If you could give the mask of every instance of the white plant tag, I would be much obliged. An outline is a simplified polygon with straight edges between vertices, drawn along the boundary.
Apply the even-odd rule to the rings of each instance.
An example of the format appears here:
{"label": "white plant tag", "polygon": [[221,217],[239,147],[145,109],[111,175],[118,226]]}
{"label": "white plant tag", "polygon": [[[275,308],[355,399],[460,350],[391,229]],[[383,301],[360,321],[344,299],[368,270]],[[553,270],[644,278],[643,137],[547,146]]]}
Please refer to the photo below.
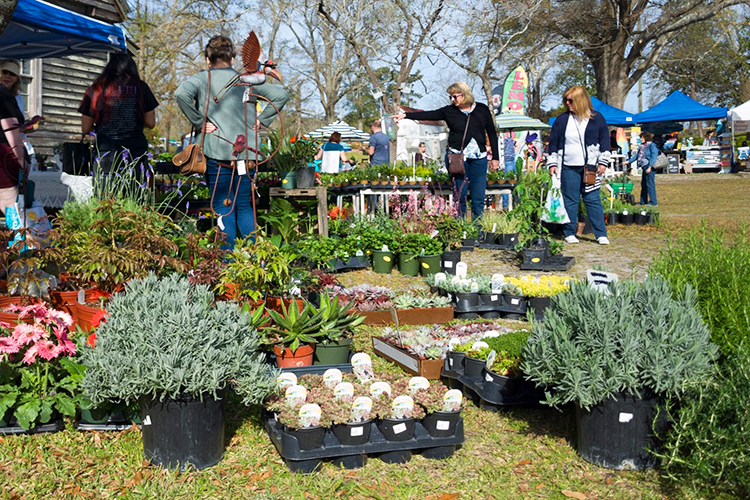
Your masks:
{"label": "white plant tag", "polygon": [[80,289],[77,295],[77,299],[78,303],[83,304],[85,304],[85,291]]}
{"label": "white plant tag", "polygon": [[386,382],[374,382],[370,387],[370,394],[375,398],[377,398],[383,394],[391,395],[391,389],[390,385]]}
{"label": "white plant tag", "polygon": [[337,386],[338,384],[342,382],[342,372],[336,368],[332,368],[325,371],[323,375],[323,379],[324,383],[327,387],[333,388]]}
{"label": "white plant tag", "polygon": [[393,426],[393,430],[394,434],[399,434],[406,431],[406,425],[405,423],[401,423]]}
{"label": "white plant tag", "polygon": [[362,436],[364,432],[364,428],[362,426],[358,426],[356,427],[352,427],[351,429],[350,436],[354,437],[358,436]]}
{"label": "white plant tag", "polygon": [[448,421],[438,420],[436,424],[436,429],[439,430],[448,430],[450,427],[450,422]]}
{"label": "white plant tag", "polygon": [[372,399],[368,397],[364,396],[355,399],[352,405],[351,414],[351,422],[361,422],[365,421],[369,419],[373,403]]}
{"label": "white plant tag", "polygon": [[341,382],[335,386],[334,391],[334,397],[337,399],[349,400],[353,398],[354,392],[354,388],[352,384],[348,382]]}
{"label": "white plant tag", "polygon": [[492,233],[496,233],[496,229],[497,223],[494,223],[492,229]]}
{"label": "white plant tag", "polygon": [[450,412],[458,411],[460,408],[462,403],[463,395],[461,391],[457,389],[451,389],[446,392],[443,399],[444,400],[443,411]]}
{"label": "white plant tag", "polygon": [[145,425],[151,425],[151,422],[150,415],[146,415],[142,422],[144,426]]}
{"label": "white plant tag", "polygon": [[486,365],[487,370],[490,370],[493,364],[496,357],[496,351],[492,350],[487,356]]}
{"label": "white plant tag", "polygon": [[306,400],[307,396],[307,389],[303,386],[298,385],[294,385],[287,388],[285,392],[285,396],[287,401],[290,405],[295,406],[303,404]]}
{"label": "white plant tag", "polygon": [[498,300],[498,296],[496,295],[491,295],[491,299],[492,301],[496,301]]}
{"label": "white plant tag", "polygon": [[438,236],[439,232],[438,230],[433,230],[430,235],[430,238],[433,239]]}
{"label": "white plant tag", "polygon": [[440,272],[435,274],[435,280],[434,282],[436,286],[440,284],[439,283],[446,281],[446,279],[447,277],[445,273]]}
{"label": "white plant tag", "polygon": [[476,341],[471,345],[471,350],[478,350],[484,348],[489,348],[489,344],[483,341]]}
{"label": "white plant tag", "polygon": [[449,340],[448,346],[450,350],[453,350],[455,346],[462,344],[461,339],[454,337]]}
{"label": "white plant tag", "polygon": [[281,391],[286,391],[287,388],[292,386],[297,385],[297,378],[296,374],[289,372],[283,372],[276,378],[277,388]]}
{"label": "white plant tag", "polygon": [[365,382],[373,378],[374,374],[371,357],[368,354],[359,352],[353,355],[351,361],[353,367],[353,371],[358,378],[360,382]]}
{"label": "white plant tag", "polygon": [[412,394],[418,391],[423,389],[425,390],[429,389],[430,384],[428,379],[424,377],[419,376],[417,377],[413,377],[409,380],[408,385],[409,390]]}
{"label": "white plant tag", "polygon": [[244,176],[247,172],[245,160],[238,160],[236,163],[237,174],[240,176]]}
{"label": "white plant tag", "polygon": [[449,367],[453,368],[453,360],[452,358],[448,358]]}
{"label": "white plant tag", "polygon": [[312,427],[320,425],[320,421],[322,412],[320,406],[316,404],[312,403],[313,404],[306,404],[301,407],[299,411],[299,420],[300,424],[304,427]]}
{"label": "white plant tag", "polygon": [[457,278],[466,278],[467,274],[468,267],[466,263],[462,262],[458,262],[456,266],[456,274],[455,274]]}
{"label": "white plant tag", "polygon": [[489,373],[485,375],[485,380],[489,382],[490,382],[494,379],[493,378]]}
{"label": "white plant tag", "polygon": [[517,298],[513,298],[512,300],[511,298],[511,304],[514,305],[518,305],[520,301],[521,300]]}
{"label": "white plant tag", "polygon": [[451,261],[444,261],[443,264],[444,267],[449,269],[453,267],[453,262]]}
{"label": "white plant tag", "polygon": [[391,418],[398,419],[408,418],[412,415],[412,411],[414,407],[414,401],[411,396],[402,395],[396,397],[393,401],[391,407]]}
{"label": "white plant tag", "polygon": [[631,413],[620,412],[622,413],[619,413],[619,422],[622,423],[627,423],[631,421],[633,419],[634,415]]}

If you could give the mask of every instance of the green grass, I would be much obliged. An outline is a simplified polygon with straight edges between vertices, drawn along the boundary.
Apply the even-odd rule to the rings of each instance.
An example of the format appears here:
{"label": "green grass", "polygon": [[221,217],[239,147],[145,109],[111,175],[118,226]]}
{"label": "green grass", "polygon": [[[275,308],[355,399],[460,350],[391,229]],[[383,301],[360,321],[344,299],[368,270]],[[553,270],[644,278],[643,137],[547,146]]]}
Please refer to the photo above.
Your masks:
{"label": "green grass", "polygon": [[[494,414],[469,405],[464,413],[466,444],[452,457],[444,461],[427,460],[416,454],[409,464],[386,464],[371,458],[362,470],[343,470],[327,464],[315,475],[304,476],[289,472],[260,425],[258,409],[230,405],[225,459],[211,469],[181,473],[165,471],[143,463],[140,432],[135,428],[121,433],[78,432],[68,423],[65,430],[55,434],[24,436],[0,436],[0,499],[141,498],[326,499],[422,499],[437,500],[465,499],[568,498],[562,492],[579,492],[589,499],[717,498],[712,494],[694,490],[692,486],[669,483],[659,470],[640,472],[619,472],[596,467],[582,460],[575,451],[575,421],[573,409],[513,408]],[[573,249],[566,245],[565,255],[575,254],[578,262],[570,274],[581,277],[594,264],[615,269],[627,276],[630,271],[643,275],[655,254],[665,246],[666,235],[699,226],[702,213],[711,225],[724,227],[731,234],[743,219],[750,197],[750,176],[720,176],[703,174],[690,176],[660,176],[656,178],[663,223],[653,228],[621,227],[610,231],[611,246],[603,248],[588,240]],[[475,251],[465,259],[489,273],[521,274],[515,260],[498,252]],[[397,288],[419,283],[419,279],[373,274],[370,270],[341,275],[345,284],[368,282]],[[364,326],[357,335],[356,348],[372,353],[369,339],[379,329]],[[376,369],[399,370],[386,361],[374,356]]]}

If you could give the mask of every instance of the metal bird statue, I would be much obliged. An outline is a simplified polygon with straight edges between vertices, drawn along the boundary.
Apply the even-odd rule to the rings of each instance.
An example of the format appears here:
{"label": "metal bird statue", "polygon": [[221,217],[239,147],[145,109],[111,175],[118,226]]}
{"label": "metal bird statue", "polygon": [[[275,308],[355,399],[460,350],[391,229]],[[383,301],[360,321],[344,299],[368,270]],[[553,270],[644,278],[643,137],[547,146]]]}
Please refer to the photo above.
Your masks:
{"label": "metal bird statue", "polygon": [[218,103],[219,99],[232,87],[236,85],[259,85],[265,83],[269,76],[281,82],[283,80],[274,63],[270,59],[263,62],[259,62],[262,52],[259,41],[254,31],[251,31],[242,46],[241,53],[243,65],[245,72],[238,75],[230,80],[213,99]]}

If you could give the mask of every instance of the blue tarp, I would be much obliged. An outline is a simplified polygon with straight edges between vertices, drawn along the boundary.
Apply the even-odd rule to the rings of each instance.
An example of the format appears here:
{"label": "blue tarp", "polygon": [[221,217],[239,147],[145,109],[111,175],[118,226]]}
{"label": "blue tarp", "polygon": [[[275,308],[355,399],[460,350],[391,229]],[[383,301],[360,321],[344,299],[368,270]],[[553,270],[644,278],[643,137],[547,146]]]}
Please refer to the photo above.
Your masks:
{"label": "blue tarp", "polygon": [[726,118],[728,110],[724,107],[712,107],[701,104],[679,91],[675,91],[658,104],[643,112],[635,115],[635,123],[642,123],[673,121],[710,120],[724,118]]}
{"label": "blue tarp", "polygon": [[[631,126],[635,124],[634,115],[625,111],[607,104],[595,97],[591,97],[592,106],[594,110],[602,114],[607,124],[613,126]],[[554,122],[555,118],[550,118],[549,123],[551,126]]]}
{"label": "blue tarp", "polygon": [[122,28],[65,9],[40,0],[19,0],[11,20],[0,36],[0,58],[29,59],[47,57],[60,57],[77,54],[96,52],[109,52],[126,49],[125,34]]}

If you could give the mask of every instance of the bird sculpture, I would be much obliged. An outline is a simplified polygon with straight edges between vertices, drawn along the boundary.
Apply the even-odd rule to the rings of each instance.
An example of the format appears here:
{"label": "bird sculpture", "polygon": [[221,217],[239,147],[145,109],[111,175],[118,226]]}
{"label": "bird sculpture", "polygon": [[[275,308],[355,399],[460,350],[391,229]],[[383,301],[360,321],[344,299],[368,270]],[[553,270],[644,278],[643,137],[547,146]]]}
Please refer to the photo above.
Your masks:
{"label": "bird sculpture", "polygon": [[236,85],[259,85],[265,83],[269,76],[281,82],[283,79],[272,60],[269,59],[264,62],[260,62],[262,51],[258,38],[254,31],[251,31],[243,44],[241,51],[242,61],[245,72],[238,75],[230,80],[214,98],[216,103],[232,87]]}

